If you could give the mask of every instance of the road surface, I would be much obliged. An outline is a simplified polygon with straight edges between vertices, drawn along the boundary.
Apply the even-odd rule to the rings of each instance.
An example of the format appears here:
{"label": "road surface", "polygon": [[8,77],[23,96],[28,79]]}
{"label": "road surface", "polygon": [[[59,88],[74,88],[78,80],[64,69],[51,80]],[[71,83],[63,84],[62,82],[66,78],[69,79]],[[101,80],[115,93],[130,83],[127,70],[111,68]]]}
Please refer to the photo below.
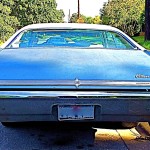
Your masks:
{"label": "road surface", "polygon": [[16,127],[10,128],[5,127],[0,124],[0,150],[81,150],[105,150],[103,149],[112,150],[145,150],[149,149],[150,145],[150,141],[148,140],[142,139],[139,134],[134,128],[129,130],[130,129],[109,129],[95,128],[91,128],[77,127],[69,125],[66,126],[56,125],[51,126],[50,124],[39,125],[35,124],[29,125],[21,125]]}

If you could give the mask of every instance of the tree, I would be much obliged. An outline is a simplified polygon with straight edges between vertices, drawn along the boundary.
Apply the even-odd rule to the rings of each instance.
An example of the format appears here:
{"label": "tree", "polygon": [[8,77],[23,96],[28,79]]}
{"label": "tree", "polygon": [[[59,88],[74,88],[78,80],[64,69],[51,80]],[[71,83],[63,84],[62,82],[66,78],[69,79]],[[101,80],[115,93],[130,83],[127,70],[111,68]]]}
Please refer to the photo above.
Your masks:
{"label": "tree", "polygon": [[146,17],[145,22],[145,40],[150,40],[150,0],[146,0],[145,13],[145,19]]}
{"label": "tree", "polygon": [[[84,23],[93,24],[100,24],[101,22],[100,16],[95,16],[94,18],[85,16],[82,14],[80,14],[80,19],[81,17],[84,21]],[[77,23],[78,21],[78,13],[73,13],[70,19],[70,23]]]}
{"label": "tree", "polygon": [[[78,21],[78,13],[73,13],[70,19],[70,23],[77,23]],[[87,17],[82,14],[80,14],[80,19],[82,19],[84,23],[86,23]]]}
{"label": "tree", "polygon": [[96,24],[100,24],[101,22],[100,16],[95,16],[93,19],[93,23]]}
{"label": "tree", "polygon": [[132,36],[140,32],[142,25],[141,20],[141,16],[144,10],[144,5],[143,0],[111,0],[104,4],[103,9],[100,10],[100,11],[102,18],[102,23],[104,24],[108,24],[116,27],[119,28],[129,35]]}
{"label": "tree", "polygon": [[70,21],[68,22],[73,23],[77,23],[78,15],[77,13],[73,13],[70,18]]}
{"label": "tree", "polygon": [[11,15],[12,10],[11,9],[11,5],[12,7],[14,3],[13,0],[2,0],[4,1],[0,2],[0,43],[4,42],[5,41],[14,33],[17,28],[19,24],[19,23],[16,17]]}
{"label": "tree", "polygon": [[93,24],[93,18],[91,17],[87,17],[86,19],[86,23],[91,24]]}
{"label": "tree", "polygon": [[58,23],[63,22],[64,14],[63,10],[57,10],[57,5],[56,0],[22,0],[14,0],[15,4],[14,2],[12,14],[15,16],[17,16],[20,22],[21,26],[24,26],[29,24],[38,23]]}
{"label": "tree", "polygon": [[[68,22],[73,23],[77,23],[78,19],[78,13],[73,13],[70,18],[70,21]],[[81,19],[86,18],[81,14],[80,14],[80,18],[83,18]]]}

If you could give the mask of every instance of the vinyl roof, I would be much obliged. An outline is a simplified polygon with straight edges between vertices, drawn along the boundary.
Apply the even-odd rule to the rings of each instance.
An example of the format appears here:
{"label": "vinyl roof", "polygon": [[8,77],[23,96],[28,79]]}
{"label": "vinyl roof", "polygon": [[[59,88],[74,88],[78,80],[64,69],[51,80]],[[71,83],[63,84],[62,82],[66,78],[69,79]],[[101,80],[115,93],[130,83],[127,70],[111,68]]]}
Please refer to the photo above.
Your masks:
{"label": "vinyl roof", "polygon": [[85,24],[75,23],[43,23],[39,24],[34,24],[26,26],[23,28],[22,28],[23,30],[28,29],[41,29],[45,28],[52,29],[93,29],[108,30],[119,31],[118,29],[107,25],[90,24]]}

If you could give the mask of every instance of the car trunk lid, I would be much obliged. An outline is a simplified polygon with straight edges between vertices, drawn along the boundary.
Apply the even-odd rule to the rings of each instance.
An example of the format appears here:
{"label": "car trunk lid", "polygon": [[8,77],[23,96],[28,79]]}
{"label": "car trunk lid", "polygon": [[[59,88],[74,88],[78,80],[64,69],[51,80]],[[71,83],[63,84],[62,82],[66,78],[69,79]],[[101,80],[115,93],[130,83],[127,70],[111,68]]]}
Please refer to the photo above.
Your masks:
{"label": "car trunk lid", "polygon": [[10,84],[14,86],[14,83],[19,83],[19,86],[25,84],[26,86],[37,85],[46,86],[50,85],[54,87],[55,86],[75,86],[76,88],[80,86],[94,87],[105,86],[111,87],[120,86],[132,87],[133,86],[140,87],[140,86],[144,87],[145,86],[149,87],[150,77],[150,56],[144,52],[139,50],[123,50],[105,49],[89,48],[91,49],[65,48],[32,48],[30,49],[4,49],[0,54],[0,73],[1,85],[6,85]]}

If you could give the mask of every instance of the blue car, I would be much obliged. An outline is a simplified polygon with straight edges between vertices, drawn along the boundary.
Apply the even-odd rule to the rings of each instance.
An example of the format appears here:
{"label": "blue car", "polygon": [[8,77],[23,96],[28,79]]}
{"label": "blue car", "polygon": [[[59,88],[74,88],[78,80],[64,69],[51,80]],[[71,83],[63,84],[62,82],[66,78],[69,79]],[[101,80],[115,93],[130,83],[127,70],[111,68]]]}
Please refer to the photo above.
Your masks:
{"label": "blue car", "polygon": [[1,46],[0,53],[0,121],[4,125],[9,125],[14,122],[46,121],[67,122],[104,122],[102,121],[115,122],[150,122],[150,53],[145,49],[120,30],[110,26],[102,25],[54,23],[49,23],[47,24],[35,24],[24,27],[18,31],[7,41]]}

